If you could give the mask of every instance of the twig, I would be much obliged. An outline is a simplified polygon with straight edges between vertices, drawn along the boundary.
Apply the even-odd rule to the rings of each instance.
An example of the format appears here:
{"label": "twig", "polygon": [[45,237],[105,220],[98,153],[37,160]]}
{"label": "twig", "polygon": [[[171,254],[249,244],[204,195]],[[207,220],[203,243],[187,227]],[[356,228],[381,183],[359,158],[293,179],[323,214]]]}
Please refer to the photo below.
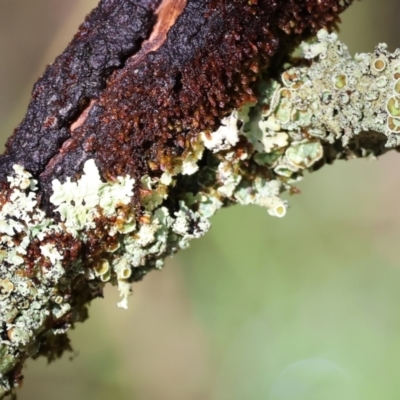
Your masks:
{"label": "twig", "polygon": [[[279,196],[283,190],[296,191],[292,184],[300,179],[304,170],[311,170],[335,159],[382,154],[387,135],[390,145],[397,145],[397,81],[395,64],[399,54],[389,55],[381,45],[374,56],[362,56],[355,62],[350,59],[344,46],[326,33],[320,33],[320,43],[305,48],[306,58],[317,60],[309,65],[296,61],[296,67],[283,73],[282,79],[268,80],[279,72],[294,47],[322,27],[333,28],[346,2],[335,0],[236,1],[212,0],[179,0],[149,1],[103,0],[88,17],[67,49],[46,71],[35,87],[26,117],[8,142],[6,152],[0,159],[0,398],[20,385],[22,364],[27,357],[45,355],[50,360],[61,355],[70,346],[65,332],[75,323],[87,319],[87,303],[101,295],[105,282],[118,285],[122,299],[119,305],[126,308],[131,282],[139,280],[150,270],[162,267],[165,257],[187,246],[191,239],[202,236],[209,228],[209,218],[221,207],[236,203],[263,205],[272,214],[282,218],[288,206]],[[361,135],[368,128],[383,134]]]}

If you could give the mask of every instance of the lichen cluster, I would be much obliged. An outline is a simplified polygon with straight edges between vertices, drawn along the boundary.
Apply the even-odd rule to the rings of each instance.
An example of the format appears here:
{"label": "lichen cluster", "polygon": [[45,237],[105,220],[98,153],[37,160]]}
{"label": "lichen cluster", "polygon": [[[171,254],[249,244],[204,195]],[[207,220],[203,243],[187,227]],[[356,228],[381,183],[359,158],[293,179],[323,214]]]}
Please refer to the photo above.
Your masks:
{"label": "lichen cluster", "polygon": [[[99,295],[104,284],[110,281],[118,286],[122,299],[118,306],[126,308],[130,289],[130,278],[134,269],[139,267],[160,268],[165,257],[180,248],[186,247],[189,240],[200,236],[210,228],[208,220],[190,210],[184,203],[171,215],[166,207],[158,207],[158,201],[146,202],[147,207],[138,220],[129,206],[133,193],[134,180],[129,177],[121,177],[112,183],[103,183],[93,159],[85,163],[83,176],[76,182],[53,182],[54,193],[50,200],[55,206],[59,220],[47,218],[38,205],[38,200],[35,193],[36,183],[29,173],[16,165],[14,175],[9,177],[9,188],[2,193],[0,211],[0,397],[9,391],[12,385],[18,385],[19,377],[16,369],[28,355],[34,355],[40,350],[39,346],[48,336],[64,334],[73,323],[83,319],[85,305],[74,297],[77,281],[83,290],[79,296],[90,300]],[[155,192],[154,199],[160,195]]]}
{"label": "lichen cluster", "polygon": [[336,34],[329,34],[323,30],[318,33],[318,42],[311,44],[303,44],[304,58],[315,60],[310,66],[296,67],[283,72],[280,86],[275,89],[271,99],[265,101],[270,103],[268,112],[263,117],[263,122],[270,130],[278,132],[286,131],[297,142],[304,140],[321,140],[332,144],[338,139],[342,139],[343,145],[347,145],[352,138],[363,132],[373,131],[385,134],[387,138],[386,147],[394,147],[400,145],[400,49],[390,54],[385,44],[379,44],[373,54],[358,54],[352,59],[346,46],[337,40]]}
{"label": "lichen cluster", "polygon": [[[350,142],[362,132],[373,130],[387,136],[387,146],[399,146],[400,122],[400,51],[389,55],[384,45],[379,45],[373,54],[363,54],[351,59],[345,46],[337,40],[336,35],[321,31],[317,42],[303,45],[305,58],[312,60],[283,71],[280,81],[260,82],[258,103],[247,104],[222,120],[218,130],[192,137],[187,151],[160,176],[143,176],[138,182],[129,176],[119,176],[113,181],[103,182],[93,159],[87,161],[79,180],[53,181],[50,201],[54,207],[54,217],[48,217],[40,208],[36,190],[37,182],[18,164],[0,196],[0,398],[19,384],[22,364],[27,357],[45,354],[51,358],[67,348],[67,341],[59,340],[74,323],[86,319],[86,303],[102,294],[102,287],[108,282],[118,286],[121,296],[120,307],[126,308],[132,282],[141,279],[149,270],[161,268],[166,257],[187,246],[192,239],[202,236],[210,227],[209,219],[219,208],[233,204],[255,204],[265,207],[272,216],[283,217],[287,210],[287,202],[280,197],[283,191],[295,192],[294,184],[308,171],[327,160],[327,155],[352,157]],[[383,149],[365,148],[359,146],[357,155],[379,154]],[[140,189],[141,210],[131,206],[136,187]]]}

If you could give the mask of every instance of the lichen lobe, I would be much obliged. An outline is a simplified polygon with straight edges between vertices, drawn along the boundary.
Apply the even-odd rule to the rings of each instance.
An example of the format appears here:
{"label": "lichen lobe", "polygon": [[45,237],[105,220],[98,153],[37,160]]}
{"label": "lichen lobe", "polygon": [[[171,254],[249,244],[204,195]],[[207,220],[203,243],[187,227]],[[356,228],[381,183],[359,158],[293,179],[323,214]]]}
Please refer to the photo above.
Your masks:
{"label": "lichen lobe", "polygon": [[[102,84],[93,92],[92,107],[67,139],[57,135],[73,121],[72,116],[60,129],[47,113],[66,112],[61,103],[44,107],[45,89],[57,73],[50,69],[36,88],[37,102],[33,101],[26,119],[10,141],[7,152],[0,160],[1,183],[0,204],[0,308],[5,311],[0,316],[0,396],[19,385],[21,366],[28,355],[46,355],[53,359],[68,348],[67,329],[87,317],[87,303],[101,295],[105,282],[117,285],[121,296],[120,307],[126,308],[132,282],[140,280],[149,270],[161,268],[166,257],[187,246],[192,239],[202,236],[210,227],[209,218],[220,208],[234,203],[262,205],[273,216],[284,217],[288,203],[279,196],[284,190],[291,191],[304,172],[326,159],[327,147],[336,150],[325,134],[306,130],[311,117],[307,106],[293,110],[293,91],[300,90],[302,71],[291,70],[282,74],[280,82],[260,83],[260,79],[302,38],[315,31],[319,26],[334,24],[340,9],[337,1],[254,1],[188,1],[160,46],[153,51],[130,57],[122,67],[104,77],[107,64],[96,58]],[[389,99],[385,105],[397,130],[399,105]],[[79,44],[85,28],[83,24],[76,43],[55,63],[60,68]],[[88,21],[98,13],[112,13],[114,1],[103,1]],[[40,145],[28,150],[16,145],[33,137]],[[348,84],[346,78],[338,77],[332,83],[339,92]],[[51,149],[38,158],[36,153],[46,142]],[[378,75],[382,72],[383,62],[374,62]],[[65,104],[72,104],[69,95],[75,95],[66,90]],[[27,133],[24,127],[30,121],[34,130]],[[47,121],[43,129],[35,130],[43,121]],[[344,138],[343,131],[331,140]],[[74,103],[72,114],[81,107]],[[146,27],[139,35],[150,34]],[[154,2],[140,1],[146,7]]]}

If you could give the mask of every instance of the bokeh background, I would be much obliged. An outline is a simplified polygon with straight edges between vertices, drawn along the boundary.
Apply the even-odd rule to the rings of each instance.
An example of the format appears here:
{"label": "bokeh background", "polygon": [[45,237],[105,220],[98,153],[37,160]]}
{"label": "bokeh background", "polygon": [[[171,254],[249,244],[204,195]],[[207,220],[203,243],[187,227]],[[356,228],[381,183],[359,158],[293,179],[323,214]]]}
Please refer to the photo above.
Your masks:
{"label": "bokeh background", "polygon": [[[105,299],[95,301],[90,309],[90,319],[71,332],[74,353],[48,366],[44,360],[30,361],[24,371],[26,379],[20,394],[21,400],[129,400],[398,400],[400,396],[400,212],[400,159],[396,152],[376,161],[357,160],[337,163],[307,177],[299,186],[303,194],[290,197],[291,210],[284,219],[273,219],[265,210],[254,207],[235,207],[222,211],[214,218],[211,232],[168,261],[164,271],[151,273],[143,282],[135,285],[128,312],[117,308],[117,294],[114,288],[107,288]],[[1,146],[24,115],[32,86],[45,67],[66,45],[84,17],[97,3],[93,0],[0,0],[0,128]],[[344,14],[340,36],[348,45],[353,53],[371,51],[378,42],[387,42],[392,51],[400,42],[398,18],[400,7],[398,0],[364,0],[356,3]]]}

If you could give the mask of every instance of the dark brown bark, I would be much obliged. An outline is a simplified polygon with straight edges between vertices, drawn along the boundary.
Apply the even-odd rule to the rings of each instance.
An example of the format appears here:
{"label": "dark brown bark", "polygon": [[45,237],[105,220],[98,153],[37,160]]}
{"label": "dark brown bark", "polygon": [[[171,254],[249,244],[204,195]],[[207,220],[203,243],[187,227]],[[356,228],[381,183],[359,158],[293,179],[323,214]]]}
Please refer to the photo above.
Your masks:
{"label": "dark brown bark", "polygon": [[214,131],[223,117],[254,97],[253,88],[261,73],[266,74],[270,65],[277,66],[299,42],[323,27],[333,28],[338,20],[338,15],[352,0],[135,0],[102,0],[97,8],[89,15],[68,47],[45,72],[34,88],[31,101],[25,118],[7,143],[5,154],[0,157],[0,182],[5,181],[14,163],[21,164],[39,179],[43,205],[50,212],[47,200],[51,194],[51,181],[56,178],[63,181],[68,177],[78,177],[85,160],[94,157],[104,179],[111,180],[117,176],[127,174],[139,178],[145,174],[157,176],[172,166],[188,147],[188,139],[202,131]]}
{"label": "dark brown bark", "polygon": [[[171,169],[190,148],[190,139],[202,132],[211,132],[217,129],[223,118],[244,103],[256,98],[255,88],[258,80],[278,72],[283,62],[298,43],[323,27],[332,29],[338,20],[338,15],[352,0],[102,0],[97,8],[89,15],[68,47],[45,72],[34,88],[31,101],[25,118],[8,141],[5,154],[0,157],[0,190],[0,206],[12,202],[10,186],[6,182],[14,164],[21,164],[38,180],[42,207],[50,214],[52,210],[49,204],[53,179],[79,178],[84,162],[93,158],[105,181],[127,173],[137,179],[134,209],[140,209],[140,179],[143,175],[160,176],[163,171]],[[102,281],[95,283],[82,272],[95,270],[98,261],[112,263],[121,255],[115,252],[124,241],[108,225],[121,223],[115,215],[109,218],[99,214],[94,228],[88,229],[80,238],[67,231],[52,230],[42,238],[32,237],[23,254],[23,266],[14,272],[35,281],[46,289],[45,310],[57,310],[53,293],[71,307],[65,314],[47,313],[43,326],[33,328],[36,336],[30,339],[35,345],[36,356],[45,355],[51,360],[70,346],[65,333],[69,326],[87,317],[86,304],[102,294]],[[211,184],[215,176],[200,169],[196,175],[178,177],[165,202],[171,217],[182,193],[199,192],[197,185]],[[133,267],[128,278],[119,279],[113,270],[113,283],[139,281],[150,269],[159,268],[158,259],[174,253],[179,249],[177,234],[173,233],[169,244],[162,250],[146,254],[142,263]],[[3,389],[8,391],[22,379],[21,368],[32,349],[14,338],[15,345],[7,350],[9,366],[3,377]],[[58,279],[57,270],[52,280],[41,282],[41,273],[51,269],[51,260],[42,249],[51,244],[62,258],[65,275]],[[189,220],[188,233],[193,237],[203,232],[198,226],[198,216]],[[0,334],[11,341],[13,316],[2,325]],[[334,161],[343,150],[339,145],[326,150],[326,162]],[[271,178],[273,173],[254,164],[249,173]],[[132,209],[131,204],[121,207],[122,220],[129,220]],[[13,245],[20,245],[27,233],[18,231],[13,237]],[[5,260],[3,271],[4,277],[12,264]],[[19,306],[20,297],[14,292],[12,301]],[[243,139],[236,150],[250,145]],[[77,272],[73,267],[78,264],[84,269]],[[200,164],[208,162],[206,153]],[[140,212],[134,216],[140,222]],[[121,246],[120,253],[127,250]]]}

